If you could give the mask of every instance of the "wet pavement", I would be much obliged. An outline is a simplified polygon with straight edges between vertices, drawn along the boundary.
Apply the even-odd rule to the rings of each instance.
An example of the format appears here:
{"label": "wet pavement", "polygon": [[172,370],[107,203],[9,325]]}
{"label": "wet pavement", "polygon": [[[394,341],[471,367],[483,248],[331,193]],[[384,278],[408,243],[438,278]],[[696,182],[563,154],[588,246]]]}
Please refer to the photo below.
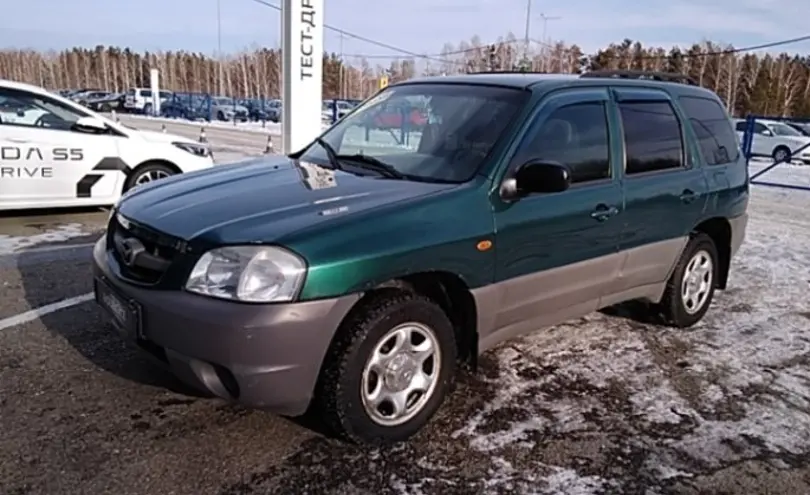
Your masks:
{"label": "wet pavement", "polygon": [[807,306],[810,222],[803,213],[810,204],[806,197],[759,191],[754,199],[749,237],[734,265],[730,290],[719,294],[704,322],[690,330],[668,330],[630,318],[625,308],[597,313],[504,345],[484,355],[478,374],[462,373],[453,394],[427,429],[409,443],[390,449],[360,449],[327,437],[315,417],[295,421],[230,405],[186,389],[150,358],[126,345],[93,302],[82,302],[19,325],[3,327],[3,319],[61,300],[88,294],[92,290],[89,243],[99,236],[106,218],[104,210],[0,217],[0,233],[22,239],[66,230],[71,225],[84,234],[59,240],[39,240],[0,253],[0,494],[164,494],[197,495],[275,494],[479,494],[483,493],[774,494],[796,495],[810,493],[810,313]]}

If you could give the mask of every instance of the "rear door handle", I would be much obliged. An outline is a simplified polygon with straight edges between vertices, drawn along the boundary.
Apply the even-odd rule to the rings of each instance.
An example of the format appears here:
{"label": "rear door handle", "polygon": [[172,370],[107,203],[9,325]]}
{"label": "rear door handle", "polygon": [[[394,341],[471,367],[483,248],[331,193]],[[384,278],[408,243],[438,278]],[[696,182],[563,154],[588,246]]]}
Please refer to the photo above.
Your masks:
{"label": "rear door handle", "polygon": [[11,137],[7,139],[11,142],[18,143],[28,143],[29,141],[28,139],[22,138]]}
{"label": "rear door handle", "polygon": [[697,199],[699,195],[693,191],[688,189],[685,189],[680,196],[680,200],[685,203],[690,203]]}
{"label": "rear door handle", "polygon": [[614,206],[610,206],[603,204],[599,204],[595,210],[591,212],[591,217],[599,221],[604,221],[613,216],[619,213],[619,209]]}

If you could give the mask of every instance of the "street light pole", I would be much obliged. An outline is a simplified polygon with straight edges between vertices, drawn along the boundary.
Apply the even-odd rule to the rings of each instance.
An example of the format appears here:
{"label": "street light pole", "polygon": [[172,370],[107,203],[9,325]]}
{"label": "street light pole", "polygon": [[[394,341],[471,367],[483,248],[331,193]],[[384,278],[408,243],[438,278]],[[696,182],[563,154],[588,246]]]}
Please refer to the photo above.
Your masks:
{"label": "street light pole", "polygon": [[525,27],[524,40],[524,61],[528,59],[530,36],[531,10],[531,6],[532,0],[527,0],[526,13]]}
{"label": "street light pole", "polygon": [[559,16],[547,16],[543,13],[541,13],[540,16],[542,18],[543,22],[542,36],[541,40],[545,43],[547,42],[546,37],[547,28],[547,24],[549,20],[558,20],[563,19]]}
{"label": "street light pole", "polygon": [[218,77],[219,81],[218,85],[219,87],[218,92],[219,96],[223,94],[223,82],[224,78],[223,76],[222,53],[221,23],[221,0],[217,0],[217,41],[218,45],[217,50]]}
{"label": "street light pole", "polygon": [[542,51],[542,63],[544,72],[548,66],[548,59],[547,52],[548,54],[549,45],[546,35],[547,31],[547,24],[549,20],[558,20],[562,18],[559,16],[548,16],[541,12],[540,16],[543,22],[542,35],[541,39],[542,45],[541,49]]}

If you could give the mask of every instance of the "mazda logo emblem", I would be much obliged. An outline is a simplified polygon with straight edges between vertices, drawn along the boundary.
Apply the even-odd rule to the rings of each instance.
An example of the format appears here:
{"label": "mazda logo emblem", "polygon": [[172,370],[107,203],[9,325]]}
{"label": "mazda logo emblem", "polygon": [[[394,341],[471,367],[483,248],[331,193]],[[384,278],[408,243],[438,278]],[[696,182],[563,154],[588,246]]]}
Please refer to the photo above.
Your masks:
{"label": "mazda logo emblem", "polygon": [[145,251],[145,246],[138,240],[133,238],[129,238],[121,241],[121,257],[125,265],[129,266],[133,266],[139,255]]}

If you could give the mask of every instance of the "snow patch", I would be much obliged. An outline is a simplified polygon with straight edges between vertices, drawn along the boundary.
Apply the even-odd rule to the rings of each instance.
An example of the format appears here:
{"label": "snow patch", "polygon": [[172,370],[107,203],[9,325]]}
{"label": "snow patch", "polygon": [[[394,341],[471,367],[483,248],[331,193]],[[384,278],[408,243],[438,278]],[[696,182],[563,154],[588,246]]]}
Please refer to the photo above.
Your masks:
{"label": "snow patch", "polygon": [[13,236],[0,234],[0,255],[12,254],[22,250],[29,249],[39,244],[64,242],[76,237],[92,234],[84,229],[84,225],[77,223],[72,223],[58,226],[50,231],[27,236]]}

